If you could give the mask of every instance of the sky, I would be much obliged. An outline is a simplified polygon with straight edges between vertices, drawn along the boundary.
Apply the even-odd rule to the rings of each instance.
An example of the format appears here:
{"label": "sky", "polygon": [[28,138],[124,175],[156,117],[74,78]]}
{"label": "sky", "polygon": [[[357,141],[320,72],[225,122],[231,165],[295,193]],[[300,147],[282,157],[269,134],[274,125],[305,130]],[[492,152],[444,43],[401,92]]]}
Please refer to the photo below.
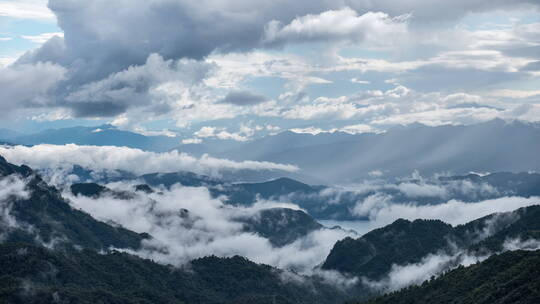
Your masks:
{"label": "sky", "polygon": [[0,4],[0,127],[25,132],[35,132],[49,128],[111,124],[117,128],[149,135],[181,136],[178,141],[195,143],[210,139],[245,141],[286,130],[310,133],[342,131],[352,133],[383,132],[392,126],[417,122],[432,126],[450,124],[472,124],[497,118],[535,122],[540,120],[540,2],[533,0],[429,0],[378,1],[360,0],[263,1],[259,0],[103,0],[85,1],[63,0],[2,0]]}

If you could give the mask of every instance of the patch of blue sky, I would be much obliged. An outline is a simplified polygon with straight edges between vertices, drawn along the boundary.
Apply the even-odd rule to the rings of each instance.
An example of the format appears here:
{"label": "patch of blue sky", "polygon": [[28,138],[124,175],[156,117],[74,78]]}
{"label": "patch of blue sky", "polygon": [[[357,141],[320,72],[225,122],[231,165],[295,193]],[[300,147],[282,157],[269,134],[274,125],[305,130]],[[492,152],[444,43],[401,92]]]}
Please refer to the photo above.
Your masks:
{"label": "patch of blue sky", "polygon": [[480,13],[468,14],[461,20],[460,25],[470,30],[488,30],[509,27],[515,24],[527,24],[540,22],[540,14],[533,10],[499,10],[497,11],[492,11],[484,13]]}
{"label": "patch of blue sky", "polygon": [[283,78],[277,77],[249,77],[243,84],[247,90],[249,90],[255,93],[261,94],[271,99],[275,99],[283,92],[285,84],[289,81]]}
{"label": "patch of blue sky", "polygon": [[504,86],[500,86],[503,88],[515,90],[533,91],[537,91],[540,87],[540,79],[538,78],[532,78],[528,79],[520,79],[513,81],[511,81],[507,82]]}
{"label": "patch of blue sky", "polygon": [[230,131],[236,131],[239,127],[240,123],[247,123],[248,119],[243,119],[240,115],[239,117],[223,119],[218,119],[210,121],[204,121],[194,122],[190,125],[182,129],[182,131],[191,132],[195,132],[199,130],[203,127],[208,126],[220,128],[229,128]]}
{"label": "patch of blue sky", "polygon": [[160,131],[166,129],[167,129],[173,132],[179,132],[185,129],[176,127],[175,121],[172,119],[168,118],[166,119],[159,119],[146,122],[142,123],[142,125],[146,130],[153,131]]}
{"label": "patch of blue sky", "polygon": [[50,21],[44,21],[16,18],[12,17],[0,16],[0,37],[12,38],[9,40],[0,42],[0,57],[9,57],[18,55],[32,49],[36,48],[38,44],[22,37],[23,36],[35,36],[46,33],[61,32],[61,29],[56,24],[56,22]]}
{"label": "patch of blue sky", "polygon": [[290,54],[299,56],[303,57],[307,55],[313,55],[320,54],[320,50],[328,48],[328,42],[323,43],[313,42],[300,42],[298,43],[292,43],[287,45],[283,47],[278,47],[271,49],[266,50],[267,52],[275,54]]}
{"label": "patch of blue sky", "polygon": [[376,59],[385,59],[389,57],[389,52],[378,50],[371,50],[359,47],[345,47],[341,49],[340,49],[338,53],[340,56],[348,58],[355,58]]}
{"label": "patch of blue sky", "polygon": [[322,96],[332,98],[349,95],[368,90],[387,90],[396,86],[385,81],[392,78],[392,74],[379,72],[370,72],[362,73],[358,71],[341,71],[320,75],[312,75],[323,78],[331,82],[328,84],[311,84],[306,88],[306,92],[313,98]]}
{"label": "patch of blue sky", "polygon": [[57,26],[56,21],[40,20],[24,19],[6,16],[0,16],[0,32],[4,33],[8,33],[12,35],[35,35],[43,33],[55,32],[59,32],[62,30]]}

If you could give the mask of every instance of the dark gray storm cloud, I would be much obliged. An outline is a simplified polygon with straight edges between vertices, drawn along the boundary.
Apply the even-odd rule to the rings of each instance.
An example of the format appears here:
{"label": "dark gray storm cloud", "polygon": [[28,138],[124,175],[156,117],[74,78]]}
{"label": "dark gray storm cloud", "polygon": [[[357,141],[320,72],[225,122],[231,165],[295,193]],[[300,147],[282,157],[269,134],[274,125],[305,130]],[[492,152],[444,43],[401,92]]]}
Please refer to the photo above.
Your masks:
{"label": "dark gray storm cloud", "polygon": [[[69,109],[72,115],[79,117],[106,117],[115,116],[135,107],[149,107],[149,114],[168,111],[167,105],[150,96],[148,91],[163,82],[180,80],[193,85],[204,78],[212,68],[206,63],[198,61],[213,52],[245,51],[258,47],[267,22],[276,19],[287,23],[297,15],[325,10],[339,4],[329,5],[322,0],[311,3],[289,3],[284,11],[284,0],[270,3],[255,1],[220,1],[198,2],[177,0],[129,1],[123,0],[111,2],[102,0],[87,2],[60,0],[49,0],[49,7],[57,17],[59,25],[64,32],[64,38],[55,37],[39,48],[24,55],[17,61],[15,65],[31,65],[41,62],[49,62],[53,65],[67,69],[67,77],[53,84],[48,84],[46,92],[50,98],[40,98],[42,105]],[[238,103],[253,102],[261,98],[245,97],[236,99]],[[187,58],[195,60],[188,63],[179,60]],[[164,79],[163,74],[171,76]],[[162,103],[155,106],[155,102]]]}
{"label": "dark gray storm cloud", "polygon": [[129,107],[146,106],[150,112],[158,114],[168,112],[171,106],[167,101],[159,98],[153,98],[151,88],[157,87],[162,83],[173,81],[179,82],[186,87],[195,86],[212,71],[214,65],[203,62],[199,62],[191,59],[173,60],[166,60],[157,54],[151,54],[144,64],[130,67],[117,73],[113,73],[106,78],[78,86],[76,91],[67,93],[64,98],[65,106],[72,107],[75,116],[83,117],[88,116],[114,116],[125,112]]}
{"label": "dark gray storm cloud", "polygon": [[231,91],[219,102],[237,105],[242,106],[246,106],[258,104],[264,102],[268,100],[265,96],[253,93],[249,91]]}
{"label": "dark gray storm cloud", "polygon": [[8,114],[13,108],[20,107],[42,107],[51,89],[55,87],[56,83],[65,79],[66,69],[58,65],[55,65],[47,62],[41,63],[42,62],[31,65],[23,64],[10,67],[3,69],[0,73],[0,118]]}
{"label": "dark gray storm cloud", "polygon": [[[99,65],[94,68],[87,69],[79,76],[81,81],[97,78],[102,78],[109,74],[126,68],[131,65],[143,64],[150,53],[158,53],[166,59],[191,58],[200,59],[214,51],[224,52],[249,50],[261,46],[261,39],[269,22],[274,20],[286,24],[297,17],[309,14],[316,14],[333,9],[338,9],[348,6],[362,14],[371,11],[381,11],[393,16],[412,13],[416,22],[428,21],[434,23],[442,19],[456,19],[470,12],[496,9],[502,7],[516,8],[525,5],[538,5],[537,1],[529,0],[510,1],[506,0],[490,1],[453,1],[437,0],[437,5],[425,5],[424,1],[416,0],[396,1],[385,1],[346,0],[330,1],[322,0],[293,2],[281,0],[276,1],[216,0],[202,1],[174,0],[121,0],[112,2],[103,0],[91,1],[49,0],[49,7],[56,14],[60,26],[65,34],[65,49],[61,64],[77,62],[81,65]],[[34,59],[56,61],[48,54],[42,53]]]}
{"label": "dark gray storm cloud", "polygon": [[56,50],[50,44],[26,58],[27,61],[50,61],[65,65],[70,65],[78,70],[72,77],[72,81],[82,83],[102,78],[131,66],[144,64],[149,54],[158,53],[166,60],[184,58],[201,59],[213,52],[246,51],[259,46],[267,23],[272,20],[288,22],[298,15],[323,11],[327,9],[340,7],[339,3],[330,5],[322,1],[313,1],[309,3],[289,3],[285,6],[283,1],[268,3],[260,1],[222,1],[218,0],[199,2],[180,0],[155,0],[149,1],[133,0],[107,1],[101,0],[86,2],[63,0],[49,0],[49,7],[57,17],[59,25],[65,33],[64,45],[56,44]]}

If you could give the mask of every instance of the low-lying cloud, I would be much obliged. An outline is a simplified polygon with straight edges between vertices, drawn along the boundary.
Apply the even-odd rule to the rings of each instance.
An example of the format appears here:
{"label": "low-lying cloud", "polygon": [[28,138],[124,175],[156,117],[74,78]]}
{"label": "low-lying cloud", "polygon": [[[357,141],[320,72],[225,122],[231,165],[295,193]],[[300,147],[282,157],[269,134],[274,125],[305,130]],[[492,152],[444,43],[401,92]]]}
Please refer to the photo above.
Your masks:
{"label": "low-lying cloud", "polygon": [[[280,247],[274,247],[269,240],[255,233],[245,232],[241,218],[254,217],[258,211],[271,208],[283,208],[292,206],[268,201],[258,203],[251,207],[236,207],[224,204],[224,198],[212,198],[207,188],[201,187],[185,187],[176,184],[169,190],[162,189],[159,193],[145,194],[137,193],[130,199],[120,199],[106,194],[96,199],[64,193],[73,207],[83,210],[100,220],[113,222],[136,232],[146,232],[152,235],[153,239],[144,241],[142,249],[131,253],[163,263],[178,265],[182,265],[196,258],[210,255],[225,256],[240,255],[259,263],[263,263],[286,269],[309,273],[325,259],[335,242],[352,234],[343,230],[335,229],[326,229],[316,230],[287,245]],[[111,189],[124,190],[132,189],[133,184],[121,183],[108,184]]]}
{"label": "low-lying cloud", "polygon": [[[436,277],[444,272],[455,268],[461,265],[466,267],[485,260],[494,253],[478,255],[456,247],[455,252],[449,253],[440,252],[433,254],[429,254],[422,258],[420,262],[401,265],[393,264],[391,270],[382,280],[374,281],[362,277],[362,283],[369,287],[380,291],[387,292],[394,291],[412,285],[418,285],[432,277]],[[523,240],[518,238],[514,239],[508,239],[504,242],[502,252],[518,250],[536,250],[540,249],[540,240],[533,239]]]}
{"label": "low-lying cloud", "polygon": [[532,251],[539,250],[540,248],[540,240],[538,239],[530,239],[522,240],[521,238],[518,238],[514,239],[506,239],[503,245],[504,250],[512,251],[515,250],[527,250]]}
{"label": "low-lying cloud", "polygon": [[220,172],[242,170],[279,170],[289,172],[299,170],[296,166],[269,162],[249,161],[238,162],[225,159],[214,158],[207,155],[197,158],[185,153],[174,151],[161,153],[151,152],[125,147],[103,146],[85,146],[73,144],[59,145],[42,144],[30,147],[24,146],[0,146],[0,155],[4,156],[8,161],[17,164],[25,164],[38,169],[71,167],[77,165],[95,170],[123,170],[137,174],[143,174],[157,172],[164,173],[182,171],[188,171],[215,176],[219,176]]}
{"label": "low-lying cloud", "polygon": [[502,212],[509,212],[519,208],[534,205],[540,203],[540,197],[532,197],[528,198],[522,197],[500,197],[502,198],[491,199],[472,203],[455,200],[451,200],[445,203],[432,205],[400,204],[392,204],[387,201],[382,200],[375,202],[370,202],[372,207],[367,211],[370,221],[375,221],[381,226],[391,223],[400,218],[411,220],[420,219],[439,219],[450,224],[455,225],[463,224],[473,220],[493,213]]}
{"label": "low-lying cloud", "polygon": [[467,266],[484,260],[489,256],[474,256],[460,251],[454,254],[447,254],[443,253],[437,254],[430,254],[424,257],[420,262],[403,265],[393,265],[391,270],[386,277],[378,281],[373,281],[363,278],[362,282],[367,286],[374,289],[385,292],[394,291],[412,285],[416,285],[430,279],[431,277],[440,275],[444,271],[454,268],[460,265]]}
{"label": "low-lying cloud", "polygon": [[19,223],[15,217],[11,213],[13,201],[19,199],[28,199],[29,193],[26,189],[26,181],[18,176],[11,175],[9,176],[0,178],[0,242],[4,240],[9,232],[15,229],[22,229],[26,230],[31,229],[29,225]]}

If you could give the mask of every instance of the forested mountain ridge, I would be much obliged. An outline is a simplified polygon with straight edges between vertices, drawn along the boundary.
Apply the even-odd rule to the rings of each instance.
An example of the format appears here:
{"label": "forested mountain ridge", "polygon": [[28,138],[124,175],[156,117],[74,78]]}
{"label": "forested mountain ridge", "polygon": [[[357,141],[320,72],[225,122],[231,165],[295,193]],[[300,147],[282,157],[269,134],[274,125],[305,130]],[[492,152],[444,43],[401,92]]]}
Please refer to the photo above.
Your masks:
{"label": "forested mountain ridge", "polygon": [[365,304],[429,304],[433,303],[478,304],[535,304],[540,302],[540,250],[534,251],[511,251],[494,255],[482,262],[466,267],[461,266],[442,275],[425,282],[419,286],[412,286],[362,303]]}
{"label": "forested mountain ridge", "polygon": [[[413,265],[433,254],[453,254],[457,248],[465,253],[480,257],[502,251],[519,249],[519,246],[509,247],[508,241],[527,241],[540,239],[540,205],[525,207],[512,212],[494,214],[454,227],[439,220],[397,220],[391,224],[372,231],[357,239],[347,238],[337,242],[320,269],[316,267],[310,275],[300,275],[292,271],[255,263],[238,256],[226,258],[212,256],[195,259],[185,264],[173,266],[144,259],[126,252],[138,254],[142,242],[152,237],[147,234],[139,234],[110,223],[100,222],[83,212],[72,208],[57,189],[49,185],[29,167],[12,165],[0,157],[0,181],[25,186],[2,198],[2,207],[12,222],[0,220],[0,280],[5,283],[0,286],[0,300],[9,303],[92,303],[195,303],[212,304],[245,303],[312,303],[337,304],[352,299],[366,299],[380,294],[381,290],[375,289],[367,282],[385,279],[397,265]],[[262,235],[276,248],[282,247],[316,230],[323,229],[319,223],[303,211],[284,208],[270,208],[251,213],[241,221],[246,232]],[[161,195],[158,191],[166,191],[158,185],[155,189],[145,184],[131,184],[132,190],[119,192],[98,184],[82,184],[73,184],[70,189],[75,196],[82,195],[92,200],[104,195],[127,201],[139,195]],[[246,184],[246,191],[260,195],[280,195],[294,191],[310,191],[320,186],[311,186],[288,179],[281,179],[267,183]],[[190,210],[180,210],[179,216],[187,216]],[[446,269],[450,269],[460,264],[451,262]]]}
{"label": "forested mountain ridge", "polygon": [[68,246],[80,246],[84,248],[92,248],[98,250],[105,250],[111,247],[118,248],[139,248],[141,241],[150,237],[146,234],[139,234],[123,228],[113,226],[96,220],[84,212],[74,209],[66,202],[57,189],[45,183],[33,170],[26,166],[18,166],[8,163],[5,159],[0,157],[0,177],[8,178],[23,179],[25,196],[13,196],[6,199],[3,205],[7,214],[13,217],[13,222],[9,225],[0,225],[0,229],[6,242],[25,242],[45,244],[64,244]]}
{"label": "forested mountain ridge", "polygon": [[503,250],[506,242],[517,241],[536,240],[540,239],[540,204],[522,208],[512,212],[493,214],[465,224],[454,227],[439,220],[419,220],[411,221],[400,219],[389,225],[382,228],[373,230],[357,239],[346,238],[336,243],[322,266],[323,269],[334,270],[371,279],[378,279],[389,271],[393,265],[403,265],[421,262],[422,258],[430,254],[445,253],[450,254],[458,250],[469,251],[474,255],[491,254]]}
{"label": "forested mountain ridge", "polygon": [[[1,206],[10,217],[10,222],[0,220],[0,303],[216,303],[248,303],[253,300],[259,303],[312,303],[317,300],[323,303],[337,303],[348,298],[347,293],[317,276],[308,277],[265,265],[254,263],[242,257],[220,258],[213,256],[196,259],[180,268],[161,264],[112,249],[124,249],[133,252],[140,248],[141,242],[152,236],[145,234],[140,234],[96,220],[86,213],[73,209],[62,197],[57,189],[48,185],[28,167],[13,165],[0,158],[0,181],[20,179],[27,195],[12,195],[2,198]],[[278,237],[272,227],[273,221],[282,219],[306,233],[312,229],[320,229],[322,226],[300,211],[275,209],[270,209],[262,213],[263,221],[248,222],[246,229],[266,233],[270,240],[278,245],[295,239],[294,229],[280,232],[285,236]],[[111,190],[102,186],[81,184],[74,188],[92,197]]]}
{"label": "forested mountain ridge", "polygon": [[101,255],[92,250],[56,251],[37,246],[21,244],[0,244],[0,251],[0,299],[0,303],[121,303],[198,303],[219,304],[248,303],[252,301],[263,304],[284,303],[338,303],[346,300],[346,294],[319,280],[301,276],[296,283],[284,281],[281,277],[285,272],[265,265],[259,265],[237,256],[229,258],[208,257],[195,260],[184,268],[162,265],[124,253],[116,252]]}
{"label": "forested mountain ridge", "polygon": [[390,271],[392,264],[405,264],[419,261],[423,257],[447,245],[447,239],[452,231],[452,226],[437,220],[416,220],[412,222],[400,219],[390,225],[372,231],[357,239],[347,238],[336,243],[322,266],[323,269],[333,270],[374,279],[378,279]]}

